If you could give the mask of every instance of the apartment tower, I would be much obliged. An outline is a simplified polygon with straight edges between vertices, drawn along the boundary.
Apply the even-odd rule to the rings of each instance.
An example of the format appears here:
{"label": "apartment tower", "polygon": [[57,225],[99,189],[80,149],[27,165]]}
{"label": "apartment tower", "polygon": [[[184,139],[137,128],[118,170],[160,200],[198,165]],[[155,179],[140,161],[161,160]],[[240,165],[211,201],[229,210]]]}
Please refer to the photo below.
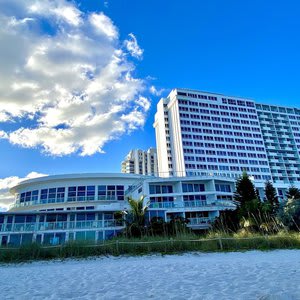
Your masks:
{"label": "apartment tower", "polygon": [[166,98],[162,98],[157,105],[154,125],[156,137],[159,175],[164,177],[175,176],[210,175],[238,178],[245,169],[257,185],[262,187],[265,180],[272,180],[276,187],[285,189],[292,185],[300,186],[300,109],[277,106],[273,105],[257,104],[253,100],[213,93],[183,89],[174,89]]}
{"label": "apartment tower", "polygon": [[145,150],[135,149],[131,150],[127,155],[124,160],[121,164],[121,172],[124,173],[134,174],[147,175],[157,176],[158,172],[157,159],[156,149],[154,148],[149,148],[148,150],[144,151]]}

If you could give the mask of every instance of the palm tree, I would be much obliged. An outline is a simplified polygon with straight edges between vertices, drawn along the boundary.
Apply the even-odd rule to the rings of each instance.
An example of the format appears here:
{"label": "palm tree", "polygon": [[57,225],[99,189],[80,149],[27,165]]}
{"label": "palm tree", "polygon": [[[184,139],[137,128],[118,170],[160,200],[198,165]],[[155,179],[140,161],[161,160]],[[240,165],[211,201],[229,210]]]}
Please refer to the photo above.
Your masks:
{"label": "palm tree", "polygon": [[144,203],[145,196],[141,196],[139,200],[136,200],[131,197],[128,198],[128,202],[130,206],[130,210],[127,217],[127,231],[129,235],[130,236],[134,237],[138,237],[142,236],[145,231],[145,216],[149,206],[149,202],[145,204]]}

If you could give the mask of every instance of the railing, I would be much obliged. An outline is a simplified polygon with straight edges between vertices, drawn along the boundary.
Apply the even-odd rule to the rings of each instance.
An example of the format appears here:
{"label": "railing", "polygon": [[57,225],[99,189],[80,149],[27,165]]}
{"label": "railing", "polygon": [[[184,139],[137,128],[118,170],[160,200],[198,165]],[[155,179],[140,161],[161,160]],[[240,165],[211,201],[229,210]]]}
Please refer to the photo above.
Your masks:
{"label": "railing", "polygon": [[212,218],[206,217],[201,217],[199,218],[188,218],[188,220],[191,221],[187,224],[189,225],[209,225],[213,220]]}
{"label": "railing", "polygon": [[79,196],[77,197],[67,197],[65,202],[64,198],[56,198],[44,200],[43,199],[39,200],[24,202],[17,202],[11,205],[10,208],[19,207],[31,206],[36,205],[52,204],[57,203],[79,202],[92,201],[125,201],[123,200],[118,200],[116,196]]}
{"label": "railing", "polygon": [[217,200],[214,202],[209,203],[208,204],[206,200],[196,200],[194,201],[190,201],[170,202],[154,202],[150,203],[149,208],[182,208],[203,207],[212,207],[235,208],[239,204],[232,200]]}
{"label": "railing", "polygon": [[197,207],[206,206],[208,205],[207,202],[208,201],[202,200],[203,201],[199,200],[197,202],[197,200],[195,201],[184,201],[184,207]]}
{"label": "railing", "polygon": [[101,220],[99,221],[93,220],[89,221],[81,221],[59,222],[51,222],[31,223],[27,223],[5,224],[1,224],[0,229],[1,232],[7,232],[40,231],[55,230],[78,229],[85,229],[100,228],[115,227],[124,226],[123,222],[118,220]]}
{"label": "railing", "polygon": [[224,178],[235,179],[241,176],[235,173],[212,172],[190,171],[171,171],[169,172],[159,172],[154,174],[154,177],[161,177],[165,178],[166,177],[170,178],[177,177],[192,177],[196,176],[205,177],[219,177]]}
{"label": "railing", "polygon": [[171,208],[175,207],[174,202],[153,202],[151,203],[150,203],[149,207],[152,208]]}

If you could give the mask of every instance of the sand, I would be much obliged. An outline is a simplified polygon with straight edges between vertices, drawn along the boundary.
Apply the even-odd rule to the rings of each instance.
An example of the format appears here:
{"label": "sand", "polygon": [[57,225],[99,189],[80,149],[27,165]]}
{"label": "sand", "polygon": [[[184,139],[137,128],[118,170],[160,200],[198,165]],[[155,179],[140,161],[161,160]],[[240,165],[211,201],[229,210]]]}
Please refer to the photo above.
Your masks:
{"label": "sand", "polygon": [[158,255],[135,257],[110,257],[76,260],[26,263],[0,266],[0,275],[1,299],[273,299],[300,299],[300,250],[279,250],[266,252],[253,251],[242,253],[191,253],[180,255],[172,255],[162,256]]}

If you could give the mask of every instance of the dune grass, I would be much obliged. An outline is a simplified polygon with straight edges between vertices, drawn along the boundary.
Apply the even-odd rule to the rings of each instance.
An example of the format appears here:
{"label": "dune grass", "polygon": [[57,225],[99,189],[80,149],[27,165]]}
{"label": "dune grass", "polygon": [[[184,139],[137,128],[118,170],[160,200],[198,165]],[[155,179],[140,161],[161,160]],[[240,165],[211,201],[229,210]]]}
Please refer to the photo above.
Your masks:
{"label": "dune grass", "polygon": [[120,237],[100,244],[91,244],[87,242],[71,242],[58,246],[43,246],[36,244],[30,244],[15,248],[12,247],[0,248],[0,262],[6,263],[10,263],[39,260],[74,258],[81,258],[93,256],[105,256],[110,255],[114,256],[123,255],[141,255],[157,253],[160,254],[170,254],[187,252],[191,251],[210,252],[260,250],[287,249],[300,249],[300,233],[287,233],[285,232],[274,235],[267,236],[251,234],[245,234],[225,235],[221,233],[210,233],[204,237],[200,237],[193,234],[187,234],[181,235],[171,238],[155,237],[133,238],[124,238]]}

